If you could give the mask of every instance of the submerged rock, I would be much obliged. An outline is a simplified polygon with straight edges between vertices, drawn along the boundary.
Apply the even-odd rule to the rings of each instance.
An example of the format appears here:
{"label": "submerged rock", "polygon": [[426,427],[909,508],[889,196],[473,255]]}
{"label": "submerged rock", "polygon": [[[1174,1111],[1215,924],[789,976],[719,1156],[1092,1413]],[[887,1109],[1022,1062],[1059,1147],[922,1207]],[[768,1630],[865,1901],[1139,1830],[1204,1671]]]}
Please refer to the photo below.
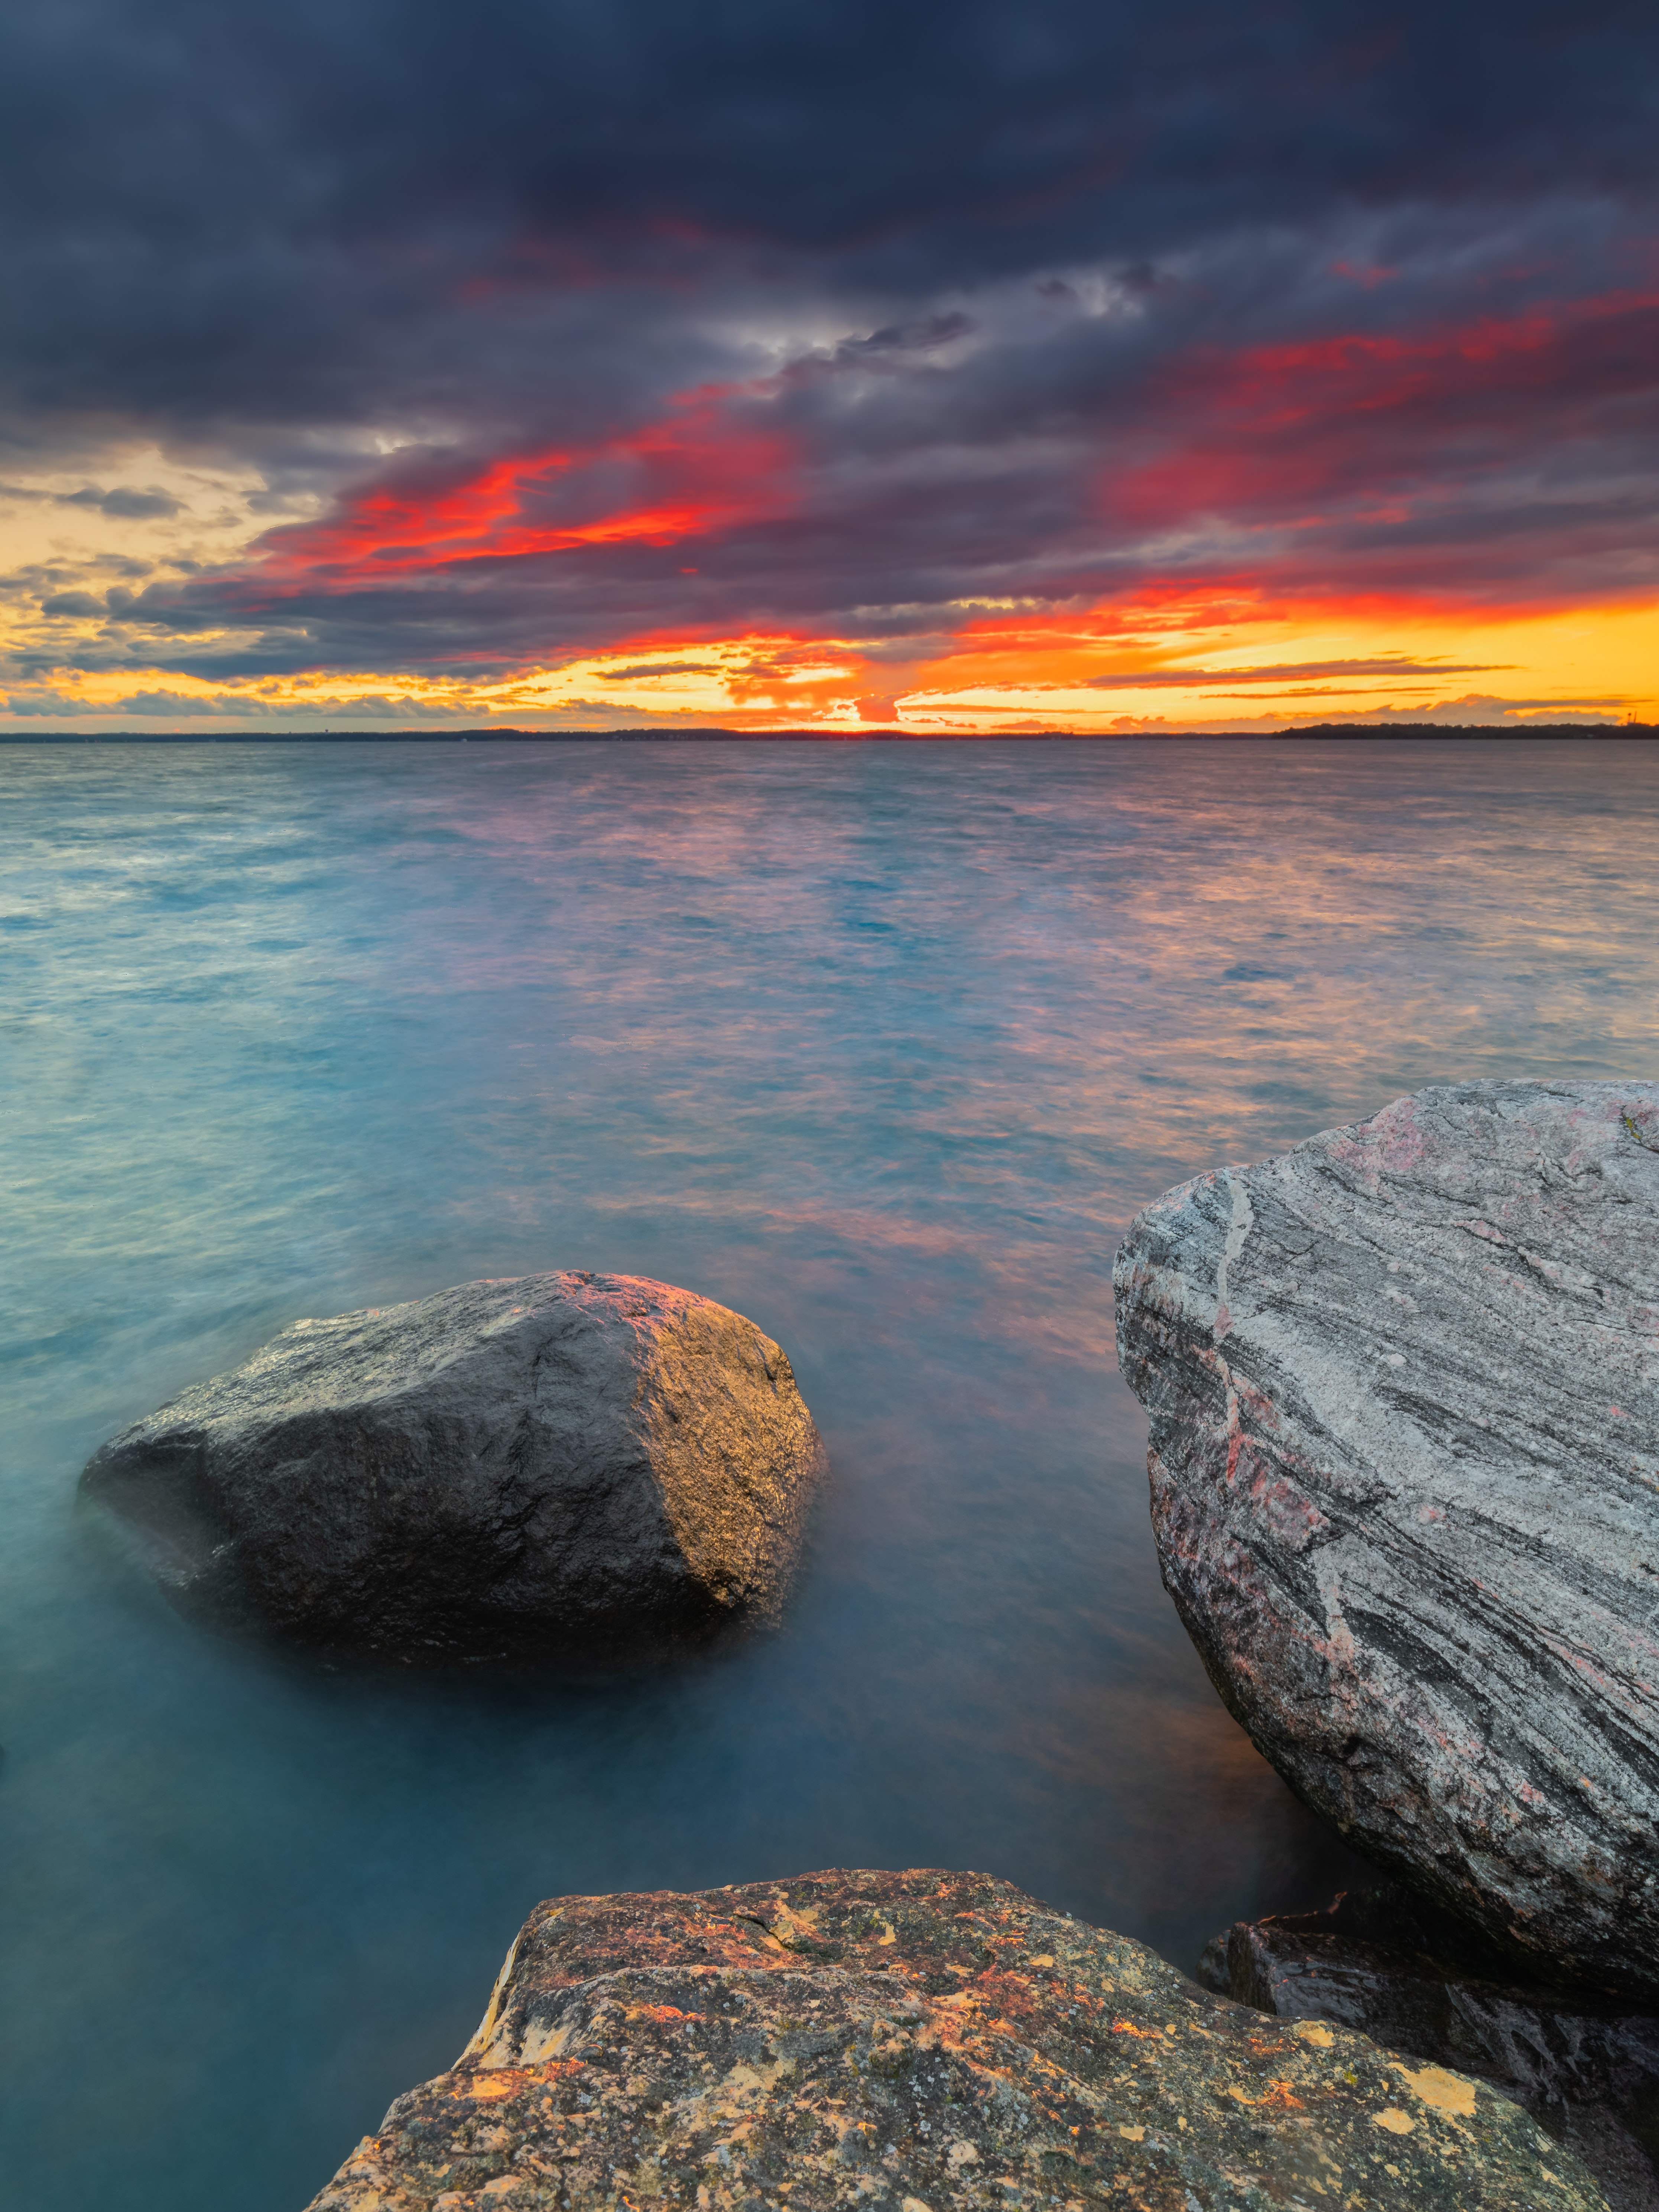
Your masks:
{"label": "submerged rock", "polygon": [[85,1470],[82,1489],[131,1525],[160,1583],[183,1607],[220,1626],[258,1625],[322,1650],[415,1661],[635,1660],[699,1639],[723,1621],[777,1611],[825,1455],[786,1355],[750,1322],[694,1293],[640,1278],[552,1273],[464,1285],[410,1304],[297,1323],[240,1368],[196,1387],[104,1445]]}
{"label": "submerged rock", "polygon": [[1482,2077],[1534,2112],[1553,2136],[1571,2146],[1592,2170],[1615,2212],[1659,2212],[1659,2020],[1578,1990],[1514,1982],[1508,1961],[1445,1915],[1396,1886],[1339,1896],[1329,1911],[1237,1923],[1206,1948],[1197,1977],[1204,1985],[1285,2020],[1340,2022],[1395,2050]]}
{"label": "submerged rock", "polygon": [[1340,2027],[1281,2024],[1201,1990],[1142,1946],[1054,1912],[1007,1884],[981,1875],[835,1872],[704,1893],[561,1899],[538,1907],[514,1943],[478,2033],[451,2070],[400,2099],[314,2202],[311,2212],[483,2212],[505,2199],[520,2212],[678,2206],[696,2212],[787,2205],[791,2212],[1113,2206],[1153,2212],[1257,2212],[1297,2204],[1389,2212],[1605,2212],[1590,2176],[1519,2107],[1458,2073],[1402,2061]]}
{"label": "submerged rock", "polygon": [[1210,1173],[1169,1194],[1131,1224],[1115,1271],[1121,1370],[1150,1413],[1152,1515],[1164,1580],[1218,1690],[1263,1753],[1346,1837],[1540,1970],[1639,1992],[1659,1984],[1659,1086],[1517,1081],[1431,1089],[1262,1164]]}

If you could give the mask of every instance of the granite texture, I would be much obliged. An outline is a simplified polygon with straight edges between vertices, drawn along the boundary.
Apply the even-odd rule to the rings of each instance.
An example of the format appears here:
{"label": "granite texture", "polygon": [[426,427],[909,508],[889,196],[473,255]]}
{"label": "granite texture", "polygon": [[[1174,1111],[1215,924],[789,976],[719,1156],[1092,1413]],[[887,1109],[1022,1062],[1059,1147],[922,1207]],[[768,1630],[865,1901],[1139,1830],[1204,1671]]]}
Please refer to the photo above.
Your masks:
{"label": "granite texture", "polygon": [[1529,2109],[1554,2137],[1571,2146],[1594,2173],[1614,2212],[1659,2212],[1659,2019],[1578,1990],[1514,1982],[1506,1959],[1412,1893],[1390,1885],[1340,1896],[1329,1910],[1237,1923],[1207,1947],[1197,1974],[1201,1984],[1288,2021],[1324,2021],[1352,2027],[1393,2050],[1480,2077]]}
{"label": "granite texture", "polygon": [[594,2212],[732,2211],[1015,2212],[1018,2207],[1124,2208],[1124,2212],[1604,2212],[1589,2172],[1516,2106],[1456,2072],[1401,2059],[1337,2026],[1282,2023],[1202,1991],[1143,1947],[1050,1911],[1009,1885],[981,1875],[829,1872],[704,1893],[561,1899],[538,1907],[515,1942],[479,2030],[452,2070],[401,2098],[314,2201],[310,2212]]}
{"label": "granite texture", "polygon": [[1150,1414],[1152,1516],[1164,1580],[1218,1690],[1258,1746],[1302,1796],[1358,1844],[1538,1972],[1642,1994],[1659,1988],[1659,1086],[1504,1081],[1428,1090],[1263,1164],[1212,1172],[1166,1194],[1131,1224],[1115,1269],[1121,1365]]}
{"label": "granite texture", "polygon": [[297,1323],[240,1368],[196,1387],[104,1445],[84,1471],[82,1493],[120,1515],[163,1587],[188,1612],[228,1629],[255,1625],[320,1650],[415,1662],[568,1661],[606,1664],[653,1658],[696,1643],[727,1620],[768,1619],[778,1611],[825,1455],[785,1353],[750,1321],[702,1297],[642,1278],[552,1273],[464,1285],[409,1304]]}

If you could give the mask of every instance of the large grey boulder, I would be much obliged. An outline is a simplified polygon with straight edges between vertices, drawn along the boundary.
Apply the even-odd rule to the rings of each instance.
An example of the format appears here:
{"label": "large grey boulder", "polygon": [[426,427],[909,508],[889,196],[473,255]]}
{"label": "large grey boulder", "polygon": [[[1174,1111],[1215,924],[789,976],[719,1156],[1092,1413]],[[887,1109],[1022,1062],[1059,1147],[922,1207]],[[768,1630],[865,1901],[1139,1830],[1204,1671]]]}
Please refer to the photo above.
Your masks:
{"label": "large grey boulder", "polygon": [[1514,2103],[1454,2069],[1413,2063],[1335,2025],[1280,2022],[1201,1990],[1140,1944],[1073,1919],[985,1875],[836,1870],[714,1891],[557,1898],[538,1907],[514,1941],[477,2033],[450,2069],[401,2096],[314,2200],[315,2212],[1608,2212],[1589,2171]]}
{"label": "large grey boulder", "polygon": [[1650,1995],[1659,1984],[1659,1086],[1510,1081],[1431,1089],[1266,1163],[1208,1174],[1170,1193],[1132,1224],[1115,1270],[1121,1366],[1150,1413],[1152,1515],[1164,1580],[1218,1690],[1267,1759],[1352,1841],[1538,1970]]}
{"label": "large grey boulder", "polygon": [[220,1626],[258,1625],[319,1648],[416,1662],[565,1659],[606,1663],[652,1656],[700,1639],[725,1620],[775,1614],[797,1553],[824,1452],[785,1354],[750,1322],[696,1294],[641,1278],[554,1273],[467,1284],[410,1304],[298,1322],[237,1370],[200,1384],[104,1445],[84,1472],[83,1494],[112,1508],[133,1528],[161,1584],[185,1608]]}

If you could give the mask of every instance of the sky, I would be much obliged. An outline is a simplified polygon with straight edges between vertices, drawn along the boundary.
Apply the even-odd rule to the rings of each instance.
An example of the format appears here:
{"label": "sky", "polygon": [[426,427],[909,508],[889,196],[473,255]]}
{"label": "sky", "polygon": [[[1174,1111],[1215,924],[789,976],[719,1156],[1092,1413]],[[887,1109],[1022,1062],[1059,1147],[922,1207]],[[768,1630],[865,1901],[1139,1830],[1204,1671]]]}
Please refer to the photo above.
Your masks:
{"label": "sky", "polygon": [[1486,722],[1659,720],[1659,10],[1641,3],[1309,0],[52,0],[1,28],[0,727],[14,730],[708,727],[933,733],[1278,729],[1340,720]]}

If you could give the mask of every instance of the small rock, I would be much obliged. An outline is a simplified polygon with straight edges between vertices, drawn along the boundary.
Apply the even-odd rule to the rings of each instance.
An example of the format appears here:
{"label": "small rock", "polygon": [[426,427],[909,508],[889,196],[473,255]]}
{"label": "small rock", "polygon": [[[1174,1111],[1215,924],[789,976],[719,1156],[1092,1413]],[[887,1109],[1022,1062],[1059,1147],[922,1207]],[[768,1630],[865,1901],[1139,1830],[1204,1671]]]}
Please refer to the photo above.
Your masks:
{"label": "small rock", "polygon": [[1478,2075],[1532,2111],[1553,2136],[1570,2145],[1591,2169],[1615,2212],[1659,2212],[1659,2020],[1578,1990],[1513,1983],[1507,1959],[1470,1936],[1467,1929],[1397,1885],[1340,1895],[1328,1911],[1237,1923],[1207,1947],[1197,1974],[1201,1984],[1285,2020],[1340,2022],[1395,2050]]}
{"label": "small rock", "polygon": [[787,2206],[794,2212],[917,2206],[932,2212],[1120,2207],[1157,2212],[1275,2212],[1297,2204],[1413,2212],[1606,2212],[1589,2172],[1518,2106],[1460,2073],[1401,2060],[1340,2026],[1280,2023],[1199,1989],[1144,1947],[1057,1913],[993,1877],[925,1871],[833,1872],[702,1893],[559,1899],[538,1907],[514,1942],[478,2032],[451,2071],[400,2098],[310,2208],[312,2212],[487,2207],[509,2176],[518,2212]]}
{"label": "small rock", "polygon": [[200,1384],[104,1445],[84,1472],[82,1494],[112,1508],[131,1527],[161,1586],[184,1608],[220,1627],[261,1626],[323,1650],[415,1662],[572,1660],[603,1663],[652,1657],[701,1639],[724,1621],[777,1613],[825,1455],[785,1354],[749,1320],[693,1293],[641,1278],[552,1273],[464,1285],[412,1303],[297,1323],[239,1369]]}
{"label": "small rock", "polygon": [[1121,1366],[1150,1413],[1152,1516],[1164,1580],[1221,1695],[1291,1787],[1351,1839],[1547,1979],[1568,1975],[1638,1995],[1659,1991],[1659,1086],[1516,1081],[1431,1089],[1262,1164],[1210,1173],[1169,1194],[1133,1223],[1115,1270]]}

